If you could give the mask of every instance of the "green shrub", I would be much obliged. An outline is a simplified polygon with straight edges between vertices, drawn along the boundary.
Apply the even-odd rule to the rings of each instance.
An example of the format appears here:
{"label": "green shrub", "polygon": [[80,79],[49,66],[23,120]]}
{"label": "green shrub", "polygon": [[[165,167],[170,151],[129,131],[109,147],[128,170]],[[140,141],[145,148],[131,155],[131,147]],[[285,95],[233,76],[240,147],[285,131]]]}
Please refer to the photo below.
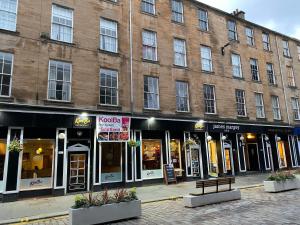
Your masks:
{"label": "green shrub", "polygon": [[114,194],[110,195],[108,190],[106,189],[102,192],[96,195],[93,194],[93,192],[89,192],[88,194],[84,195],[79,195],[75,197],[75,203],[73,207],[71,207],[75,209],[82,208],[86,208],[94,206],[101,206],[107,204],[117,203],[124,202],[128,202],[136,200],[138,200],[136,193],[136,188],[132,188],[128,192],[124,189],[117,189]]}
{"label": "green shrub", "polygon": [[271,175],[266,179],[269,181],[275,181],[279,182],[288,180],[292,180],[296,178],[295,177],[292,173],[288,172],[277,172]]}

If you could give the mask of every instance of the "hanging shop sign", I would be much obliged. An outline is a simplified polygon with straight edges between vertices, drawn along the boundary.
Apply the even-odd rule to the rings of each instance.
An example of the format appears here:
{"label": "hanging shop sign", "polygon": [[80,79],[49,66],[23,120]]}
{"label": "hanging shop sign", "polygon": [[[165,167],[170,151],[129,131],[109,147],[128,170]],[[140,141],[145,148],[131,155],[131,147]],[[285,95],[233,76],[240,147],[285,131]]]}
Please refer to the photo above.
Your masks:
{"label": "hanging shop sign", "polygon": [[97,116],[96,124],[97,128],[97,137],[99,142],[125,142],[129,141],[130,125],[130,121],[131,123],[130,117],[119,116],[107,115],[99,115],[101,116]]}
{"label": "hanging shop sign", "polygon": [[91,128],[92,121],[91,117],[87,116],[76,116],[74,117],[73,126],[75,128]]}
{"label": "hanging shop sign", "polygon": [[195,131],[205,131],[206,129],[206,125],[205,121],[204,121],[201,120],[197,122],[194,126]]}

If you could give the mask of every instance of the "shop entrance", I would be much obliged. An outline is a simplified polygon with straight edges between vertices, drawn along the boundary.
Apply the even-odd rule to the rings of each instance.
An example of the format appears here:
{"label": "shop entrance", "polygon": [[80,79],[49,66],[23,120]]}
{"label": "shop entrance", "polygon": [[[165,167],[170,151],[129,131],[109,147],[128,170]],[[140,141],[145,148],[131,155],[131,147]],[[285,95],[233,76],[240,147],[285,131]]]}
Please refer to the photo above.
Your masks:
{"label": "shop entrance", "polygon": [[192,175],[195,177],[199,177],[203,178],[202,163],[202,157],[201,150],[200,146],[194,146],[192,147],[191,148],[191,159]]}
{"label": "shop entrance", "polygon": [[232,148],[231,141],[226,141],[223,143],[224,155],[224,166],[225,170],[224,172],[228,175],[234,175],[233,163],[231,162],[233,162],[232,155]]}
{"label": "shop entrance", "polygon": [[258,171],[260,170],[259,165],[259,164],[258,147],[256,143],[251,143],[247,144],[247,145],[249,161],[250,171]]}
{"label": "shop entrance", "polygon": [[67,180],[67,193],[82,192],[87,191],[87,187],[88,181],[87,183],[88,169],[88,156],[89,148],[86,146],[79,144],[78,144],[68,148],[68,159]]}

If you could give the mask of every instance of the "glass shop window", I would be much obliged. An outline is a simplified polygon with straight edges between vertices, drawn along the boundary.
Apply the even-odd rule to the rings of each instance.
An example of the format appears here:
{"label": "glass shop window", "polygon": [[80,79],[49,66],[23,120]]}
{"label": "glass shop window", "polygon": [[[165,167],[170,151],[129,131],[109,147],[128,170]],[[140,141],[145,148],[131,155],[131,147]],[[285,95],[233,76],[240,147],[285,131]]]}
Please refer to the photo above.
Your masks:
{"label": "glass shop window", "polygon": [[162,158],[161,151],[161,146],[162,148],[161,140],[143,140],[142,143],[143,170],[144,174],[143,173],[143,178],[158,178],[162,177],[162,165],[161,156]]}
{"label": "glass shop window", "polygon": [[217,177],[219,172],[218,167],[218,163],[217,146],[216,141],[212,141],[214,140],[208,142],[209,154],[210,158],[209,160],[210,168],[209,175],[213,177]]}
{"label": "glass shop window", "polygon": [[24,140],[23,149],[22,171],[21,174],[21,187],[20,185],[21,190],[50,188],[52,187],[53,169],[54,140],[41,140]]}
{"label": "glass shop window", "polygon": [[104,183],[108,183],[121,182],[122,180],[122,143],[101,143],[102,156],[101,165],[101,182]]}
{"label": "glass shop window", "polygon": [[181,149],[180,140],[174,139],[173,138],[170,142],[171,161],[174,166],[175,170],[177,169],[181,169],[182,165],[181,167]]}
{"label": "glass shop window", "polygon": [[287,164],[285,152],[284,141],[279,141],[278,144],[278,148],[279,162],[279,166],[280,168],[284,168],[287,167]]}
{"label": "glass shop window", "polygon": [[3,139],[2,141],[0,138],[0,192],[2,192],[4,188],[3,186],[4,168],[6,153],[6,140]]}

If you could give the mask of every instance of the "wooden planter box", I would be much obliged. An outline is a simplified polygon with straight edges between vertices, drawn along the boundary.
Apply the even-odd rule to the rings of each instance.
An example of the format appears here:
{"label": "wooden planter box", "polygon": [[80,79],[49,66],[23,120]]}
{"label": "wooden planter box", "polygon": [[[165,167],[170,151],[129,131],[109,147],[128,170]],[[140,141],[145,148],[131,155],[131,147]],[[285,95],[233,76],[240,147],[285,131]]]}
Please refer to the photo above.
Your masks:
{"label": "wooden planter box", "polygon": [[266,192],[269,192],[274,193],[279,192],[296,189],[299,188],[299,183],[298,179],[288,179],[290,180],[280,181],[264,181],[264,188]]}
{"label": "wooden planter box", "polygon": [[136,201],[116,203],[112,204],[102,205],[104,206],[86,208],[74,209],[71,208],[69,211],[69,225],[88,225],[104,223],[140,217],[141,215],[141,200],[136,200]]}

